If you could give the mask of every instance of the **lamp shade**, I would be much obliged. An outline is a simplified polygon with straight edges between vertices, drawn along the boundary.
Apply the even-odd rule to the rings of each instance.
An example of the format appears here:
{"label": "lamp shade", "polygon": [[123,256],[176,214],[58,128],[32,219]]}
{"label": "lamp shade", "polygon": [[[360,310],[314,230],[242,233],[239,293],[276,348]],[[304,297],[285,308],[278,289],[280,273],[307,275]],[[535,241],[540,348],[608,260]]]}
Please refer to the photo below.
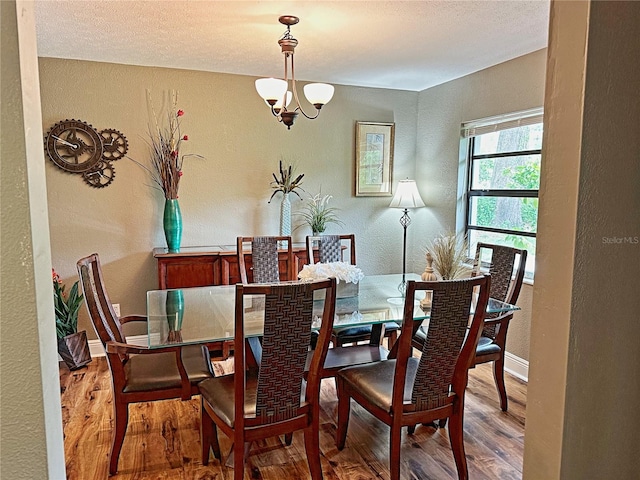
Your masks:
{"label": "lamp shade", "polygon": [[407,180],[401,180],[398,184],[396,192],[389,206],[391,208],[401,208],[403,209],[424,207],[425,205],[419,193],[416,182],[413,180],[405,179]]}
{"label": "lamp shade", "polygon": [[328,103],[332,98],[334,93],[334,87],[331,85],[323,83],[311,83],[304,86],[303,88],[305,96],[309,102],[313,105],[324,105]]}
{"label": "lamp shade", "polygon": [[268,102],[269,100],[274,101],[282,100],[287,90],[287,83],[285,80],[273,78],[263,78],[255,81],[256,90],[263,99]]}

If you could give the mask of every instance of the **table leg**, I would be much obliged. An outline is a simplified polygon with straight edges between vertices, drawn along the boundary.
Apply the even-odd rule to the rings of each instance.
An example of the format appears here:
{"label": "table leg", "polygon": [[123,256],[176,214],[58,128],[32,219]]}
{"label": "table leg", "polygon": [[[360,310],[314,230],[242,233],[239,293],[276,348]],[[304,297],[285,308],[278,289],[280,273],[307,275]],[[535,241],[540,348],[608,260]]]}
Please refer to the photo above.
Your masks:
{"label": "table leg", "polygon": [[372,327],[370,337],[370,343],[369,341],[370,346],[380,346],[384,335],[384,331],[385,325],[382,323],[378,324],[373,324]]}

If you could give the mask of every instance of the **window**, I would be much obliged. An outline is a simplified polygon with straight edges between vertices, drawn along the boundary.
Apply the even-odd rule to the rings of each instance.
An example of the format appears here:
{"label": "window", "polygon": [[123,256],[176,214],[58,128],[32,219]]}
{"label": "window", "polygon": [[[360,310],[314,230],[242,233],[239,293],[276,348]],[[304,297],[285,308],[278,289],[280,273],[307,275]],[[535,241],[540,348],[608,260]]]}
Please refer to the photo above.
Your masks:
{"label": "window", "polygon": [[466,214],[465,225],[472,257],[478,242],[506,245],[528,250],[527,277],[532,278],[535,261],[535,256],[542,139],[542,113],[540,109],[464,123],[461,132],[467,143]]}

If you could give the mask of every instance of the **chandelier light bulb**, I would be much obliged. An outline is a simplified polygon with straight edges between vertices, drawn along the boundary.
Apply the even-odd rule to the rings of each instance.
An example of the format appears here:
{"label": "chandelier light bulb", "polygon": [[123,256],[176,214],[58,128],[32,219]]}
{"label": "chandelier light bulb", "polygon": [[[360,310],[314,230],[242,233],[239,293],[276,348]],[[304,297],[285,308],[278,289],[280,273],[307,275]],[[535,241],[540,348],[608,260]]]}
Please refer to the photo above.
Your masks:
{"label": "chandelier light bulb", "polygon": [[312,83],[304,86],[303,89],[305,96],[309,102],[315,106],[319,110],[322,106],[327,104],[332,98],[335,90],[332,85],[323,83]]}
{"label": "chandelier light bulb", "polygon": [[263,78],[255,81],[256,89],[258,93],[268,104],[272,106],[279,102],[283,99],[288,86],[285,80],[273,78]]}

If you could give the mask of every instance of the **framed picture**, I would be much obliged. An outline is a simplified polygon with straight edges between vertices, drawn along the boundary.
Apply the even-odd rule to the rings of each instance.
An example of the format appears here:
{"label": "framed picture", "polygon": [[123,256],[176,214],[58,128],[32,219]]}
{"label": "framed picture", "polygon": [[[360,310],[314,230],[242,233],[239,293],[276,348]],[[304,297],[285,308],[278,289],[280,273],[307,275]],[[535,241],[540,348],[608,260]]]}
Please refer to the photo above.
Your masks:
{"label": "framed picture", "polygon": [[392,196],[392,181],[394,138],[394,123],[356,122],[355,184],[355,196]]}

